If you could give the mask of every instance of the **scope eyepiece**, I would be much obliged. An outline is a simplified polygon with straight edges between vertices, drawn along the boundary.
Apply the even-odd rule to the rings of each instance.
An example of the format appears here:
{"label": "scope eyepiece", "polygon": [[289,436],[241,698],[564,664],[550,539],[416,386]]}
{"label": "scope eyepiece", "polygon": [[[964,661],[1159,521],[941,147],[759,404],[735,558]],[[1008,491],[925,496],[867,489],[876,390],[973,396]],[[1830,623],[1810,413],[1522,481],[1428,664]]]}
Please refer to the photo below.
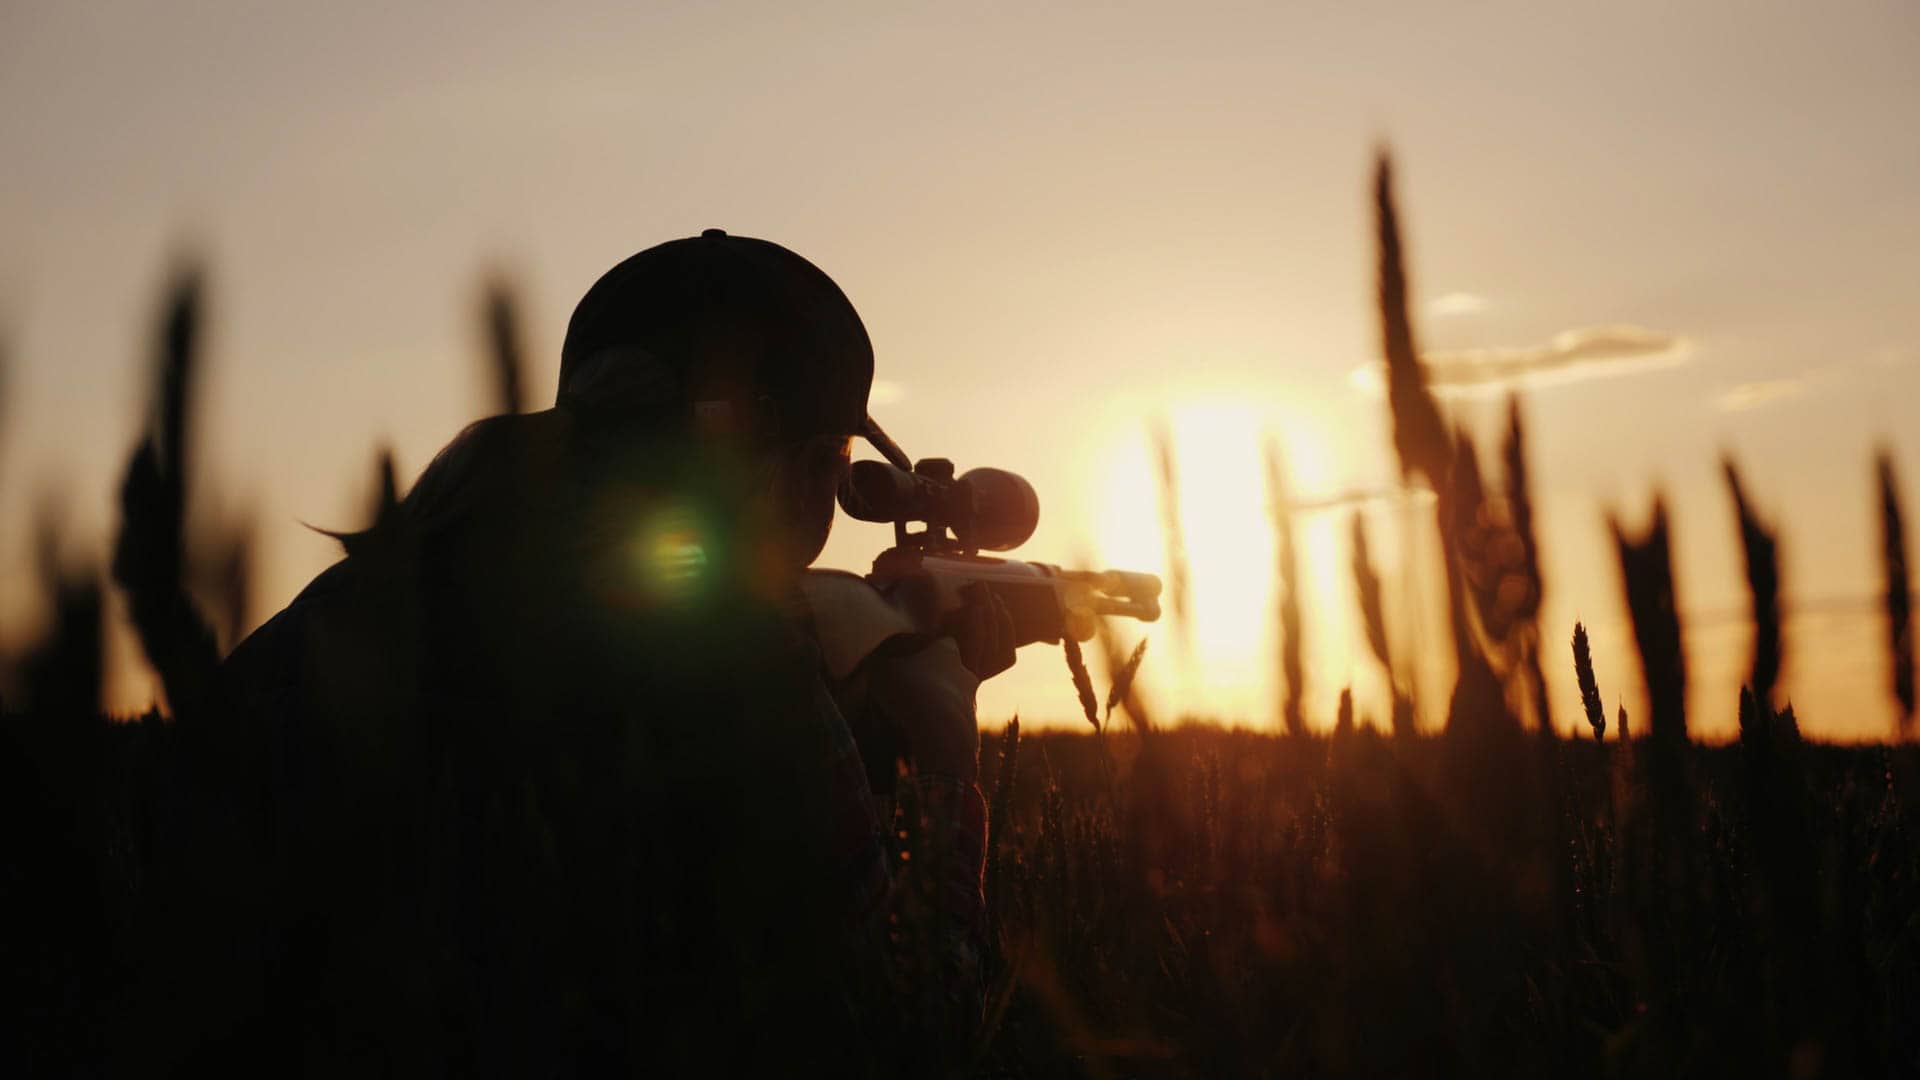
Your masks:
{"label": "scope eyepiece", "polygon": [[843,510],[857,520],[882,523],[924,519],[922,483],[914,474],[877,460],[861,460],[853,463],[838,493],[838,502]]}

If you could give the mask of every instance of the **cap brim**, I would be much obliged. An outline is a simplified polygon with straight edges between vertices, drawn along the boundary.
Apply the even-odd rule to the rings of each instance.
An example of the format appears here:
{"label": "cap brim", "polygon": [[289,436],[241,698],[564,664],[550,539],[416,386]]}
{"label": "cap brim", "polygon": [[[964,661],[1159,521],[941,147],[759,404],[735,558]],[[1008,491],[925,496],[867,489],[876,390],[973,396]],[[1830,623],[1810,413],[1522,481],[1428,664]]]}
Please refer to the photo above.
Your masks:
{"label": "cap brim", "polygon": [[913,467],[911,460],[893,439],[883,430],[869,412],[865,417],[859,432],[890,464],[904,471],[913,472]]}

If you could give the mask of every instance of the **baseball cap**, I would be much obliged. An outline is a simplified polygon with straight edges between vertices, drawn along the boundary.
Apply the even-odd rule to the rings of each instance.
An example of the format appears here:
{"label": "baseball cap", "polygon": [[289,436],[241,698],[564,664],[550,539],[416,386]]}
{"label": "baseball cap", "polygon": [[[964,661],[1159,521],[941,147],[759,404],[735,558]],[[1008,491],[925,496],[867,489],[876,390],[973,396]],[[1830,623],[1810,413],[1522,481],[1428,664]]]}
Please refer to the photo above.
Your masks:
{"label": "baseball cap", "polygon": [[865,327],[849,300],[827,274],[791,250],[769,241],[708,229],[698,236],[669,241],[637,253],[608,270],[584,295],[571,317],[562,350],[558,405],[576,412],[642,422],[681,420],[738,427],[763,440],[799,439],[821,434],[859,435],[867,424],[866,401],[872,380],[873,352]]}

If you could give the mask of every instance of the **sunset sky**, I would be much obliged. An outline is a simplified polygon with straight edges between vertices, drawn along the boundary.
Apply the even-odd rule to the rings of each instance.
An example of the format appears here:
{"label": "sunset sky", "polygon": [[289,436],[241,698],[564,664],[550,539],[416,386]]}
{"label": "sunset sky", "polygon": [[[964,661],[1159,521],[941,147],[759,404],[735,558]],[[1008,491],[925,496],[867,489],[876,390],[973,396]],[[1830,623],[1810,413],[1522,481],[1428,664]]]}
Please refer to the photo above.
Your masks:
{"label": "sunset sky", "polygon": [[[1870,455],[1880,441],[1894,448],[1912,521],[1920,494],[1920,8],[1907,1],[1626,3],[910,5],[7,3],[0,10],[0,341],[10,359],[0,413],[0,634],[17,642],[37,620],[30,526],[37,505],[60,500],[74,556],[105,557],[118,474],[139,428],[151,325],[169,266],[184,252],[206,260],[212,295],[198,514],[251,510],[263,525],[262,620],[333,559],[334,543],[300,525],[359,525],[383,440],[409,477],[487,404],[475,310],[486,272],[501,269],[522,284],[539,404],[549,401],[567,313],[600,272],[635,250],[712,226],[784,243],[831,273],[863,314],[878,355],[873,412],[910,453],[1013,468],[1033,480],[1045,508],[1028,556],[1160,571],[1164,557],[1147,431],[1164,417],[1178,450],[1196,606],[1189,649],[1157,625],[1143,677],[1161,711],[1271,727],[1276,709],[1272,577],[1260,445],[1277,438],[1299,498],[1379,491],[1398,480],[1377,382],[1369,173],[1376,144],[1395,151],[1419,330],[1453,416],[1491,435],[1513,387],[1523,391],[1548,578],[1543,631],[1557,723],[1577,719],[1566,641],[1576,617],[1591,627],[1603,697],[1645,716],[1605,517],[1640,525],[1657,487],[1672,504],[1695,733],[1726,738],[1747,646],[1741,564],[1718,456],[1734,454],[1762,511],[1780,525],[1790,620],[1785,684],[1810,734],[1867,739],[1890,731]],[[1364,715],[1385,716],[1382,681],[1357,628],[1347,546],[1351,507],[1301,518],[1309,716],[1320,727],[1349,682]],[[1444,652],[1412,619],[1438,595],[1438,567],[1397,555],[1400,513],[1377,499],[1363,506],[1406,649]],[[1077,707],[1057,652],[1036,647],[982,693],[982,719],[1073,720]],[[842,521],[823,562],[863,569],[888,533]],[[153,692],[144,672],[123,661],[110,700],[137,709]],[[1439,723],[1447,672],[1435,658],[1423,675],[1425,724]]]}

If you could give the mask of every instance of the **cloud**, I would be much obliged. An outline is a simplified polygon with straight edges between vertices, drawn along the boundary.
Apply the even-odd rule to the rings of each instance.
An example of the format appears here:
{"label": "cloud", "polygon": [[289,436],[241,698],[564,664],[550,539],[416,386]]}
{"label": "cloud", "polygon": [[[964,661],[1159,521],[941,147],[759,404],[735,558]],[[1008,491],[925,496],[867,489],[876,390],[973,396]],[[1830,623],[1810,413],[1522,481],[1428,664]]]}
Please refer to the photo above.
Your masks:
{"label": "cloud", "polygon": [[1801,395],[1807,390],[1807,380],[1803,378],[1785,378],[1740,384],[1716,396],[1713,403],[1717,409],[1727,412],[1745,411],[1777,401]]}
{"label": "cloud", "polygon": [[1461,316],[1475,314],[1486,309],[1490,302],[1483,296],[1468,292],[1452,292],[1443,295],[1429,302],[1427,309],[1430,316],[1441,317]]}
{"label": "cloud", "polygon": [[[1500,392],[1517,385],[1550,385],[1675,366],[1687,361],[1691,351],[1688,340],[1668,333],[1631,325],[1609,325],[1564,331],[1543,345],[1434,351],[1422,355],[1429,385],[1437,394],[1454,395]],[[1358,389],[1376,395],[1384,385],[1382,365],[1373,364],[1354,371],[1349,381]]]}
{"label": "cloud", "polygon": [[1290,501],[1287,508],[1291,514],[1368,508],[1374,506],[1397,507],[1409,500],[1423,503],[1433,501],[1434,495],[1430,489],[1417,485],[1402,487],[1364,488],[1351,489],[1313,498],[1304,498]]}
{"label": "cloud", "polygon": [[1622,325],[1577,329],[1558,334],[1547,344],[1533,347],[1469,349],[1427,353],[1423,357],[1430,385],[1438,389],[1476,386],[1490,383],[1505,384],[1521,377],[1578,367],[1597,367],[1627,361],[1648,361],[1678,353],[1683,341],[1671,335],[1639,327]]}

